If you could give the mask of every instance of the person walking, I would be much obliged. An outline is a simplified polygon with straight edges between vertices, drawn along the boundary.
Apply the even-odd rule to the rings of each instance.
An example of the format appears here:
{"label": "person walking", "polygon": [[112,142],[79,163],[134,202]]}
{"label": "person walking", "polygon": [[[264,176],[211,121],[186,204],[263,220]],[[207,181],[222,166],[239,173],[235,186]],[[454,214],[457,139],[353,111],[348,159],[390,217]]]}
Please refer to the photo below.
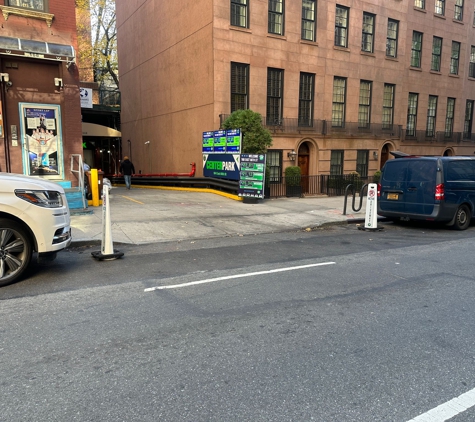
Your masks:
{"label": "person walking", "polygon": [[131,186],[131,175],[135,173],[135,169],[133,163],[130,161],[128,156],[124,156],[124,160],[121,162],[119,170],[120,173],[123,174],[126,186],[126,188],[130,190]]}

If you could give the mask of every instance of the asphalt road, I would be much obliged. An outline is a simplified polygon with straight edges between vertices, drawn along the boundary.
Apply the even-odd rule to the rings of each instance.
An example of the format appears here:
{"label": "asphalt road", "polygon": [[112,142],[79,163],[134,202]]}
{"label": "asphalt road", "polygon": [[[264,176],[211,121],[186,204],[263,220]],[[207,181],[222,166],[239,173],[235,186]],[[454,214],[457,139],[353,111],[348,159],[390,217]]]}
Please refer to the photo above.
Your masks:
{"label": "asphalt road", "polygon": [[[48,266],[32,265],[29,279],[0,290],[0,421],[408,421],[475,388],[475,319],[474,268],[475,226],[462,233],[434,226],[384,224],[384,232],[358,231],[355,226],[339,226],[313,231],[136,246],[115,245],[126,254],[122,260],[101,262],[91,259],[92,248],[73,249],[60,253],[57,260]],[[451,421],[475,421],[474,406],[454,417]]]}

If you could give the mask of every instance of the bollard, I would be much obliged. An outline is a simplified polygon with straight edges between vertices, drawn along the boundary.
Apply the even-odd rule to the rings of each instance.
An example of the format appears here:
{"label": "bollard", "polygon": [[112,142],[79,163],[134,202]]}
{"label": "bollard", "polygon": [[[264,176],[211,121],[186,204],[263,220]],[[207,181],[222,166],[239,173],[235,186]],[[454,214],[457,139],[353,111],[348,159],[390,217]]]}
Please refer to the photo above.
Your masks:
{"label": "bollard", "polygon": [[91,186],[92,202],[92,206],[99,206],[99,197],[98,176],[98,170],[96,169],[91,169]]}
{"label": "bollard", "polygon": [[363,230],[377,231],[383,229],[378,229],[377,224],[377,184],[372,183],[368,185],[366,205],[365,222],[364,227],[358,227],[358,229]]}
{"label": "bollard", "polygon": [[91,252],[91,255],[97,260],[113,260],[121,257],[125,254],[113,249],[113,245],[111,229],[111,223],[109,201],[109,190],[108,186],[103,186],[102,211],[102,232],[101,251]]}

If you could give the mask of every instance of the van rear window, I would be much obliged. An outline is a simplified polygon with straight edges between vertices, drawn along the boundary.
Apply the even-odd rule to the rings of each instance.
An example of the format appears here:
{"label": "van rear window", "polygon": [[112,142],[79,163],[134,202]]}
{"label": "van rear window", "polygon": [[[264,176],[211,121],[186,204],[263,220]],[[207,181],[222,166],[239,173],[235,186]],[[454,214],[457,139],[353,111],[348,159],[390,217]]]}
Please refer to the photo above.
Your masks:
{"label": "van rear window", "polygon": [[475,173],[474,162],[470,161],[449,161],[447,168],[447,172],[446,181],[475,181]]}
{"label": "van rear window", "polygon": [[397,160],[393,160],[386,163],[383,173],[383,180],[389,182],[393,182],[404,181],[406,178],[407,166],[407,162],[402,162]]}
{"label": "van rear window", "polygon": [[408,182],[423,182],[432,181],[435,183],[436,178],[437,164],[435,160],[413,160],[408,163]]}

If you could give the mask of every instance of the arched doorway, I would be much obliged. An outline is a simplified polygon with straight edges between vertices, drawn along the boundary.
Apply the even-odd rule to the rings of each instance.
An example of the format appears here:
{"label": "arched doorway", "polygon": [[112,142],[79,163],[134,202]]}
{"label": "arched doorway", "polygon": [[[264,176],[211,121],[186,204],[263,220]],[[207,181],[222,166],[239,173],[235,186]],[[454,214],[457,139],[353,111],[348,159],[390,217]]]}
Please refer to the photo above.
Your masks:
{"label": "arched doorway", "polygon": [[390,146],[392,145],[388,144],[385,144],[382,149],[381,151],[380,162],[380,166],[378,170],[383,168],[384,165],[389,158]]}
{"label": "arched doorway", "polygon": [[298,153],[298,166],[300,167],[302,179],[301,178],[302,184],[301,184],[303,193],[309,193],[309,174],[310,152],[309,145],[305,142],[299,146]]}
{"label": "arched doorway", "polygon": [[453,156],[454,154],[453,150],[451,149],[446,149],[443,154],[443,156]]}

